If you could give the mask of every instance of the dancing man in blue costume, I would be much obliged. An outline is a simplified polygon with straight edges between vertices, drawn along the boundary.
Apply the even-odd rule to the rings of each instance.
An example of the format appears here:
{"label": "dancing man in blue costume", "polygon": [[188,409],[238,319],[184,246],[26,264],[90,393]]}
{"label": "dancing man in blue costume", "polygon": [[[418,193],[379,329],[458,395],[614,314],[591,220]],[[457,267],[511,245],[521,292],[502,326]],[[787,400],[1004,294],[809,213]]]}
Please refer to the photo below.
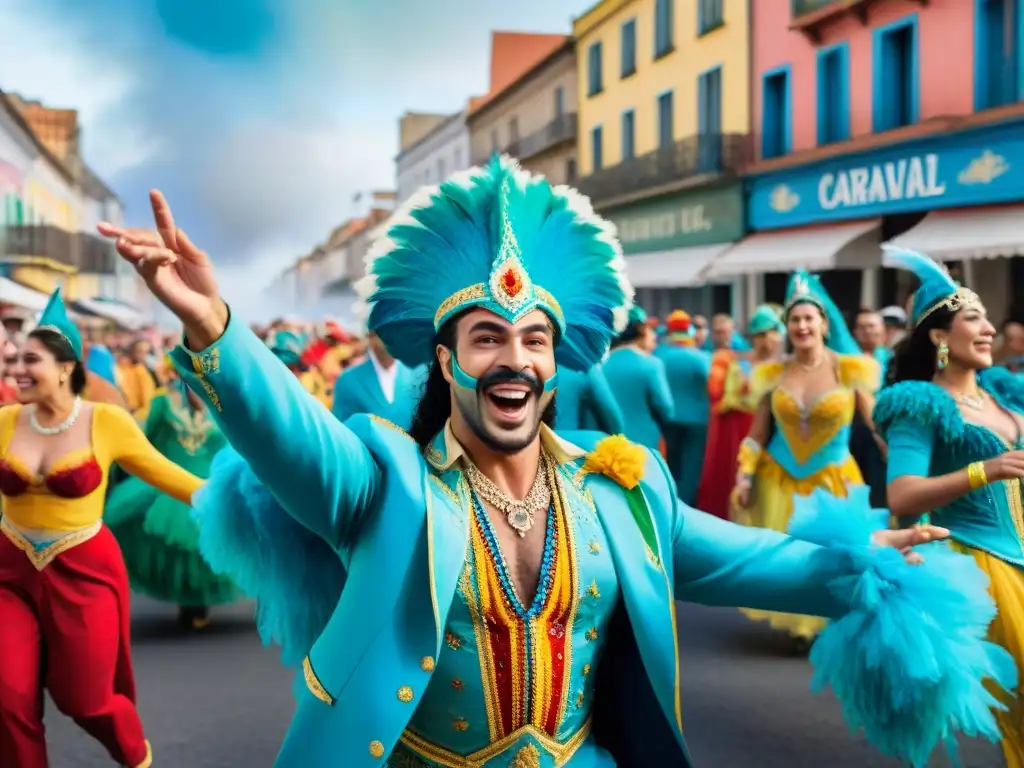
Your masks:
{"label": "dancing man in blue costume", "polygon": [[850,721],[884,751],[923,766],[935,746],[961,731],[998,738],[983,679],[1012,686],[1013,662],[983,637],[994,610],[974,561],[931,543],[922,565],[909,565],[902,550],[947,535],[933,526],[889,532],[860,493],[845,501],[816,496],[799,511],[792,536],[734,526],[681,505],[663,460],[622,437],[552,431],[558,366],[585,371],[600,360],[630,311],[631,295],[615,234],[582,197],[498,158],[414,196],[368,259],[369,328],[408,366],[429,365],[426,390],[409,433],[366,414],[341,423],[316,403],[220,299],[210,260],[175,226],[162,195],[152,193],[156,232],[101,227],[161,300],[184,322],[185,340],[174,356],[183,378],[207,398],[214,416],[258,483],[236,488],[241,472],[221,471],[200,496],[204,555],[257,598],[260,630],[300,666],[297,711],[276,763],[282,768],[436,766],[523,768],[691,765],[684,740],[674,599],[820,615],[834,620],[813,649],[819,687],[834,687]]}

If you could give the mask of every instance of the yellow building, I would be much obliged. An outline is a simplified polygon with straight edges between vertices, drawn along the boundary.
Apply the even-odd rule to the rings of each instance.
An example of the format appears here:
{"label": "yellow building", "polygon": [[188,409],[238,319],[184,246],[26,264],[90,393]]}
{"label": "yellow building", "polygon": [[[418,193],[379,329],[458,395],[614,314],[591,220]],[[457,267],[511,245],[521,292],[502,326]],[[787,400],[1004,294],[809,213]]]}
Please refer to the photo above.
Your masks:
{"label": "yellow building", "polygon": [[704,288],[703,271],[744,233],[742,193],[737,174],[750,157],[749,39],[748,0],[603,0],[574,21],[579,99],[578,169],[580,190],[589,196],[597,209],[619,226],[629,272],[638,290],[638,302],[658,316],[681,306],[694,314],[734,310],[732,284]]}

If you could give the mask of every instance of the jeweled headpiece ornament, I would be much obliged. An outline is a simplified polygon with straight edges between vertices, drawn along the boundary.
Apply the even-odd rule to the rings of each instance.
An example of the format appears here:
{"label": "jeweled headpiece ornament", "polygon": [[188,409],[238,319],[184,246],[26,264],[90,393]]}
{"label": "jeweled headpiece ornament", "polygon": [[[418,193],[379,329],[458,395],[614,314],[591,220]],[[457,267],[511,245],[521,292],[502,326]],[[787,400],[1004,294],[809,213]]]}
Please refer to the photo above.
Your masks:
{"label": "jeweled headpiece ornament", "polygon": [[53,292],[38,319],[35,330],[47,330],[55,333],[62,337],[69,345],[78,360],[83,360],[83,340],[77,327],[70,319],[61,296],[61,289],[59,285]]}
{"label": "jeweled headpiece ornament", "polygon": [[367,329],[377,334],[392,355],[408,365],[419,366],[433,360],[436,334],[448,319],[469,308],[480,306],[514,323],[536,308],[544,311],[558,330],[560,339],[556,352],[559,364],[585,371],[601,360],[615,335],[625,327],[634,292],[625,277],[624,263],[614,227],[596,215],[587,199],[566,186],[553,186],[542,177],[522,171],[513,159],[495,157],[487,166],[457,173],[439,186],[424,189],[405,204],[384,237],[374,244],[367,256],[367,275],[356,287],[369,308]]}
{"label": "jeweled headpiece ornament", "polygon": [[980,304],[980,299],[976,293],[953,280],[945,266],[921,253],[892,245],[883,245],[883,266],[907,270],[919,278],[920,285],[913,295],[911,310],[911,324],[916,325],[940,307],[945,307],[951,311],[956,312],[971,304]]}

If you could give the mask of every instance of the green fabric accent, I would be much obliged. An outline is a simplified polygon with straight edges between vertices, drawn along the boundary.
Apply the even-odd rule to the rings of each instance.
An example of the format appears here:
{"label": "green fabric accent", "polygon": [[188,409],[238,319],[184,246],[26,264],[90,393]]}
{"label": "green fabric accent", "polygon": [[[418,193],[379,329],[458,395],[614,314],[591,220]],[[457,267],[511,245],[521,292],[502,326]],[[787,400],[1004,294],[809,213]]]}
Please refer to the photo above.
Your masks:
{"label": "green fabric accent", "polygon": [[651,514],[640,485],[630,489],[622,488],[630,510],[647,546],[653,554],[658,555],[657,539]]}

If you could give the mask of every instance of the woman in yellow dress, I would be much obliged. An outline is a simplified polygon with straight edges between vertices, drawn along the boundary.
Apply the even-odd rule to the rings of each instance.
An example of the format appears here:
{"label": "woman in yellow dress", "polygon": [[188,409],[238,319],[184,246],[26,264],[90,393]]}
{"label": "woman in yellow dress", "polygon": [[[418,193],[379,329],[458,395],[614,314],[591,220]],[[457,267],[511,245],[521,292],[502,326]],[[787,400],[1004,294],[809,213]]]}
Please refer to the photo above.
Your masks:
{"label": "woman in yellow dress", "polygon": [[[734,495],[736,521],[785,532],[792,516],[795,496],[807,496],[821,487],[837,496],[846,497],[849,484],[863,484],[862,476],[849,450],[851,423],[858,409],[869,423],[881,371],[875,360],[861,355],[841,315],[816,277],[799,270],[790,279],[783,315],[793,354],[782,360],[759,365],[751,372],[750,391],[757,408],[750,433],[740,446]],[[792,635],[797,652],[805,652],[826,621],[821,618],[744,609],[744,613],[754,620],[764,620]]]}
{"label": "woman in yellow dress", "polygon": [[[888,497],[892,512],[905,524],[913,524],[926,512],[935,524],[948,529],[955,548],[972,555],[988,576],[998,613],[989,627],[989,638],[1013,654],[1019,670],[1024,670],[1024,431],[1024,380],[1003,368],[993,366],[992,347],[996,331],[977,295],[957,285],[941,267],[921,254],[887,248],[887,264],[912,271],[922,280],[911,307],[914,329],[892,360],[895,383],[881,391],[875,413],[876,423],[889,444]],[[1024,768],[1024,687],[1019,684],[1016,698],[1000,697],[1006,709],[995,713],[1004,737],[1002,744],[1008,768]]]}

